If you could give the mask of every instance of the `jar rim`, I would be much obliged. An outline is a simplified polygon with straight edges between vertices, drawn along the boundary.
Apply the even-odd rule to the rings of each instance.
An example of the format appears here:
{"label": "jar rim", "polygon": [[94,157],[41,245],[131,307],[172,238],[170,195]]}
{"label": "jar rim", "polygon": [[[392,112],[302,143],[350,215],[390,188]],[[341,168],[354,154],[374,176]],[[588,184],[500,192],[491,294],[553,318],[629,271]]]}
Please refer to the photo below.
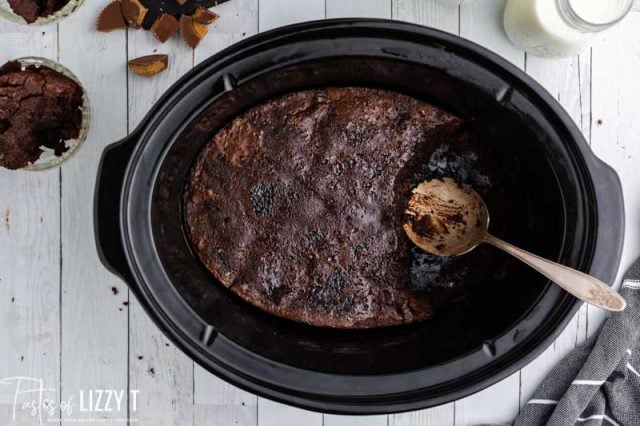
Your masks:
{"label": "jar rim", "polygon": [[616,24],[626,17],[631,10],[634,4],[634,0],[623,0],[627,2],[621,9],[620,13],[616,18],[605,22],[594,22],[587,19],[578,12],[574,6],[572,0],[556,0],[556,4],[561,16],[568,24],[577,29],[584,32],[599,32],[608,29]]}

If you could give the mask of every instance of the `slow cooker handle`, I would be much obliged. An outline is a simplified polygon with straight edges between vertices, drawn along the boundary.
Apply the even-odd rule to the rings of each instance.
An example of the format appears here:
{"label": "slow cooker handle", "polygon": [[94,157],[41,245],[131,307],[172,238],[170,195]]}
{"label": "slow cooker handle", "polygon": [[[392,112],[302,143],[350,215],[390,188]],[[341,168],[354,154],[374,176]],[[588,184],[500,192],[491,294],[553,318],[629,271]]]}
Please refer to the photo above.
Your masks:
{"label": "slow cooker handle", "polygon": [[100,260],[108,270],[124,279],[130,287],[135,283],[126,258],[121,236],[120,215],[120,201],[125,172],[138,138],[137,132],[134,132],[123,140],[107,146],[101,158],[96,181],[94,205],[94,229],[97,249]]}
{"label": "slow cooker handle", "polygon": [[592,262],[590,274],[608,283],[614,283],[616,276],[615,267],[613,273],[606,274],[612,262],[619,265],[622,255],[625,231],[625,212],[622,185],[618,174],[613,168],[593,153],[589,168],[594,182],[598,216],[597,241]]}

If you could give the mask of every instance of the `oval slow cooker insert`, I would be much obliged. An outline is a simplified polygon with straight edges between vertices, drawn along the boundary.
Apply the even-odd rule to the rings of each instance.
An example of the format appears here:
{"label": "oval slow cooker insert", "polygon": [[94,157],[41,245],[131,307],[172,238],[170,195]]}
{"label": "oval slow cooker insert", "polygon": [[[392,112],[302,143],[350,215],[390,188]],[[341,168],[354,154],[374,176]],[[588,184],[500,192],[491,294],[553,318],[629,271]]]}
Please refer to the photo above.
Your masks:
{"label": "oval slow cooker insert", "polygon": [[109,148],[103,157],[96,197],[96,227],[99,250],[105,264],[123,277],[162,330],[195,360],[224,379],[260,395],[310,409],[344,413],[387,413],[428,407],[460,398],[498,381],[533,359],[560,333],[579,306],[576,300],[525,266],[506,260],[479,284],[468,309],[447,311],[429,321],[404,326],[367,330],[336,330],[309,326],[270,315],[239,299],[210,275],[191,250],[182,225],[182,193],[195,158],[218,130],[247,110],[277,96],[305,89],[352,86],[386,89],[422,99],[473,123],[514,178],[504,193],[513,207],[492,212],[493,222],[504,224],[504,230],[516,244],[611,282],[618,265],[622,243],[623,215],[621,187],[614,172],[593,156],[575,125],[552,97],[517,68],[475,44],[435,30],[391,21],[338,20],[300,24],[264,33],[237,44],[201,64],[169,90],[130,138]]}

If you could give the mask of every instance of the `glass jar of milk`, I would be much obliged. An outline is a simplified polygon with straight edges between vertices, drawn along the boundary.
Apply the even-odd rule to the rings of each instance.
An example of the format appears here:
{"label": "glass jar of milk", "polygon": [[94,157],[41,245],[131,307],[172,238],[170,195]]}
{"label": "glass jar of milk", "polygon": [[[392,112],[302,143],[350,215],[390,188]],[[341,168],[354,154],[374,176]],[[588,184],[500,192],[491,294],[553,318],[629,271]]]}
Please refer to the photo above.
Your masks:
{"label": "glass jar of milk", "polygon": [[621,20],[630,10],[633,4],[633,0],[509,0],[506,6],[504,16],[504,25],[506,33],[512,42],[526,51],[537,56],[550,57],[564,57],[577,54],[589,45],[596,34],[612,26]]}

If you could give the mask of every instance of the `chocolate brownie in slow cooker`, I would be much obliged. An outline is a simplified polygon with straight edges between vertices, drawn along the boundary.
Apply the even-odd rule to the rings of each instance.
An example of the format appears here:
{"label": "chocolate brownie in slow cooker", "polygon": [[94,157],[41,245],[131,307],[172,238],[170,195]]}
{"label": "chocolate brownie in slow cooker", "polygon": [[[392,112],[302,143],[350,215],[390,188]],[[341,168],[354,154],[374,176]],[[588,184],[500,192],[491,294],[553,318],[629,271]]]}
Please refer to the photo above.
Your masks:
{"label": "chocolate brownie in slow cooker", "polygon": [[44,147],[54,150],[54,154],[59,156],[68,150],[66,141],[79,137],[82,120],[83,90],[75,81],[46,66],[27,66],[23,68],[19,62],[9,62],[0,68],[0,166],[10,169],[20,169],[38,160]]}
{"label": "chocolate brownie in slow cooker", "polygon": [[428,103],[391,91],[367,88],[327,88],[292,93],[264,103],[235,118],[206,145],[195,162],[184,195],[184,221],[195,252],[207,269],[222,283],[247,302],[276,315],[312,325],[342,328],[367,328],[406,324],[431,318],[439,306],[455,303],[466,294],[453,291],[459,283],[478,280],[492,264],[489,253],[479,249],[474,257],[440,258],[423,253],[412,245],[402,230],[403,213],[412,188],[425,178],[449,175],[475,186],[481,193],[492,184],[484,173],[474,137],[465,121]]}

